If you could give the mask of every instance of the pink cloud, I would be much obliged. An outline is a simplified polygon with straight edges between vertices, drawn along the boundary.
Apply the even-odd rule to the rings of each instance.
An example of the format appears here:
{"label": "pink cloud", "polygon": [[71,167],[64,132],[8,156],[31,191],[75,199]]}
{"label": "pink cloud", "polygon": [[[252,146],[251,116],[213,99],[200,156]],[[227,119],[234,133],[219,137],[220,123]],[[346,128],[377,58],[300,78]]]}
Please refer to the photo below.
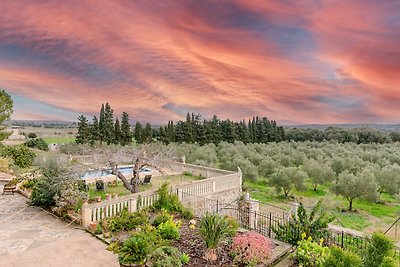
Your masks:
{"label": "pink cloud", "polygon": [[[282,1],[236,1],[229,3],[214,2],[210,3],[180,2],[111,1],[99,0],[94,5],[92,1],[45,2],[9,1],[2,3],[3,12],[0,16],[0,40],[2,44],[22,47],[31,55],[41,55],[44,59],[30,58],[0,62],[0,86],[13,92],[63,109],[85,113],[96,113],[103,102],[110,102],[117,113],[128,111],[135,118],[159,122],[182,118],[182,114],[189,111],[200,112],[207,116],[217,113],[222,117],[238,119],[255,115],[265,115],[281,121],[287,120],[308,123],[367,121],[367,114],[390,121],[391,106],[385,105],[385,100],[393,94],[400,97],[396,88],[400,86],[398,41],[390,37],[394,30],[387,27],[384,15],[393,13],[390,6],[365,5],[361,2],[325,2],[321,4],[294,3],[290,7]],[[292,58],[283,51],[281,40],[265,36],[264,27],[288,28],[307,31],[315,38],[316,46],[311,52],[298,51]],[[249,20],[256,16],[261,26],[253,28],[237,18],[245,17]],[[340,75],[331,80],[325,77],[335,73],[338,68],[349,82],[344,82]],[[354,99],[354,103],[363,103],[352,108],[347,106],[346,98]],[[215,17],[213,10],[221,15]]]}

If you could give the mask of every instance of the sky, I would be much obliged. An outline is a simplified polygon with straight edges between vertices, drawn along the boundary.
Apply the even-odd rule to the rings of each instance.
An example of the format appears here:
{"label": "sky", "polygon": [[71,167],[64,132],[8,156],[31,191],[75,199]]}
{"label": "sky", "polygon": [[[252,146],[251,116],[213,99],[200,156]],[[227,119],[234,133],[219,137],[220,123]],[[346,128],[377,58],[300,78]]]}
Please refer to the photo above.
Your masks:
{"label": "sky", "polygon": [[400,0],[306,0],[302,1],[278,0],[173,0],[169,1],[127,0],[70,0],[66,1],[36,0],[1,0],[0,25],[0,87],[10,93],[14,101],[13,119],[61,120],[76,121],[79,115],[93,116],[98,113],[102,103],[109,102],[117,116],[125,111],[130,114],[131,120],[155,123],[183,119],[187,112],[201,113],[207,119],[214,114],[223,119],[238,120],[255,116],[265,116],[282,124],[371,123],[400,123]]}

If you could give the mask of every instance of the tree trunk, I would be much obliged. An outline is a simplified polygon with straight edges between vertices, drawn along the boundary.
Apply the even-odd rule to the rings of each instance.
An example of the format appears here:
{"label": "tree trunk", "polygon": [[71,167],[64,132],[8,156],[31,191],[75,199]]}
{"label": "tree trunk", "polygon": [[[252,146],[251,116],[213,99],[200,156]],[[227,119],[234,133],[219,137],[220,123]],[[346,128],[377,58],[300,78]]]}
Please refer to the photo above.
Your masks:
{"label": "tree trunk", "polygon": [[131,192],[134,193],[132,185],[129,182],[123,174],[119,171],[118,172],[118,168],[116,164],[112,164],[111,167],[112,174],[117,176],[123,183],[126,188]]}
{"label": "tree trunk", "polygon": [[353,199],[349,199],[349,210],[351,213],[352,209]]}
{"label": "tree trunk", "polygon": [[317,188],[318,184],[314,184],[313,189],[315,191],[317,191]]}
{"label": "tree trunk", "polygon": [[139,177],[140,171],[140,164],[139,166],[140,161],[139,158],[137,158],[134,165],[133,170],[131,182],[132,189],[133,191],[131,192],[135,193],[139,192],[140,176]]}

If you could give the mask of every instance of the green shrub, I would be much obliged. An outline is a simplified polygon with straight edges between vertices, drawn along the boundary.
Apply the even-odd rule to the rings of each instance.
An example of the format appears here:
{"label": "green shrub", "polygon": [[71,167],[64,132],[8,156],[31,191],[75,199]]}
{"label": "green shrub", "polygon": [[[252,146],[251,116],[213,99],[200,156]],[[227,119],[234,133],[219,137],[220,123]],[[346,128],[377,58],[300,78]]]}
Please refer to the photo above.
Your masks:
{"label": "green shrub", "polygon": [[344,251],[343,249],[336,247],[331,247],[329,253],[329,255],[325,261],[323,266],[328,267],[333,267],[331,266],[340,267],[361,267],[362,265],[362,261],[360,257],[356,254],[352,252],[348,251]]}
{"label": "green shrub", "polygon": [[139,263],[143,263],[148,255],[154,250],[155,246],[154,242],[150,236],[146,233],[136,233],[129,238],[124,241],[123,244],[119,250],[118,258],[120,263],[128,265],[129,264]]}
{"label": "green shrub", "polygon": [[112,242],[108,245],[107,250],[113,252],[115,254],[117,254],[120,248],[120,246],[118,242]]}
{"label": "green shrub", "polygon": [[108,219],[108,227],[110,231],[114,232],[125,231],[129,231],[141,225],[144,225],[148,223],[148,216],[147,212],[143,210],[144,211],[134,212],[135,213],[130,212],[125,209],[123,209],[121,213],[118,216],[114,217]]}
{"label": "green shrub", "polygon": [[2,156],[9,156],[13,158],[14,164],[18,166],[19,167],[24,168],[28,167],[32,165],[36,155],[32,150],[25,146],[21,145],[19,146],[8,146],[4,148],[1,152]]}
{"label": "green shrub", "polygon": [[309,239],[304,239],[298,242],[298,246],[292,257],[296,259],[300,266],[307,267],[307,266],[312,267],[320,267],[324,266],[325,261],[329,255],[329,247],[322,247],[322,238],[320,242],[321,243],[313,242],[311,237],[307,238]]}
{"label": "green shrub", "polygon": [[28,138],[37,138],[37,134],[36,133],[32,133],[32,132],[28,134]]}
{"label": "green shrub", "polygon": [[103,230],[100,224],[97,224],[96,229],[94,233],[95,235],[99,235],[103,233]]}
{"label": "green shrub", "polygon": [[154,203],[152,208],[155,210],[161,210],[163,209],[170,212],[178,212],[185,219],[192,219],[194,216],[193,212],[189,209],[184,207],[180,201],[177,195],[170,194],[169,190],[168,189],[168,183],[164,183],[158,190],[158,200]]}
{"label": "green shrub", "polygon": [[162,223],[164,223],[168,221],[173,219],[173,216],[169,214],[167,210],[162,209],[160,213],[155,217],[152,223],[153,226],[157,227]]}
{"label": "green shrub", "polygon": [[[381,266],[384,261],[387,263],[392,256],[393,258],[395,246],[393,241],[382,233],[374,233],[372,236],[367,248],[364,254],[366,256],[363,258],[364,266],[378,267]],[[385,260],[386,257],[390,258]]]}
{"label": "green shrub", "polygon": [[190,256],[186,253],[182,253],[181,257],[181,261],[183,265],[185,265],[189,263],[190,261]]}
{"label": "green shrub", "polygon": [[179,200],[178,196],[170,194],[167,183],[164,183],[158,190],[158,200],[154,203],[153,207],[155,210],[159,210],[163,209],[170,212],[181,212],[181,211],[183,207]]}
{"label": "green shrub", "polygon": [[158,230],[158,232],[163,239],[171,239],[178,240],[180,237],[179,228],[180,230],[180,222],[176,223],[171,219],[166,222],[161,223],[157,228]]}
{"label": "green shrub", "polygon": [[334,220],[334,217],[326,215],[328,214],[322,211],[321,206],[321,200],[317,202],[317,203],[309,214],[308,213],[301,202],[296,214],[292,214],[292,218],[286,223],[280,224],[276,227],[272,227],[272,231],[277,235],[277,239],[295,245],[302,239],[302,235],[305,234],[305,237],[311,237],[316,240],[323,236],[323,232],[327,230],[328,224]]}
{"label": "green shrub", "polygon": [[37,181],[32,189],[31,196],[31,204],[33,205],[47,207],[51,206],[55,204],[55,200],[54,197],[58,194],[60,193],[61,187],[61,183],[60,183],[49,177],[44,177],[37,179]]}
{"label": "green shrub", "polygon": [[36,180],[25,180],[22,184],[21,186],[24,188],[33,188],[36,183]]}
{"label": "green shrub", "polygon": [[150,256],[146,262],[146,265],[152,267],[180,267],[183,265],[182,260],[182,255],[178,249],[174,247],[168,246],[164,246],[155,250]]}
{"label": "green shrub", "polygon": [[182,217],[183,218],[187,220],[190,220],[194,218],[194,214],[192,210],[189,208],[183,207],[180,213]]}
{"label": "green shrub", "polygon": [[26,146],[32,148],[34,148],[45,151],[48,151],[48,146],[45,140],[41,138],[36,138],[34,139],[30,139],[23,144]]}

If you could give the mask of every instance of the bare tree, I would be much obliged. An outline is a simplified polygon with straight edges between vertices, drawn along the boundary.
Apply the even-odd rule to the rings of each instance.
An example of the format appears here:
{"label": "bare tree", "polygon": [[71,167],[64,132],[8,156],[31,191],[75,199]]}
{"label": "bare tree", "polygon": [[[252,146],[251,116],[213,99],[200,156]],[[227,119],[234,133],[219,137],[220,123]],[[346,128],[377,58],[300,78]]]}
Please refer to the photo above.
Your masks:
{"label": "bare tree", "polygon": [[[174,149],[171,147],[157,145],[145,144],[137,148],[133,147],[109,146],[101,146],[94,148],[87,148],[85,155],[91,159],[85,163],[92,168],[99,169],[108,169],[114,175],[122,181],[124,185],[130,192],[135,193],[139,192],[140,179],[139,175],[140,171],[143,167],[150,167],[164,174],[166,169],[170,168],[173,161],[177,159]],[[133,164],[132,176],[130,179],[123,174],[118,167],[122,164]]]}

